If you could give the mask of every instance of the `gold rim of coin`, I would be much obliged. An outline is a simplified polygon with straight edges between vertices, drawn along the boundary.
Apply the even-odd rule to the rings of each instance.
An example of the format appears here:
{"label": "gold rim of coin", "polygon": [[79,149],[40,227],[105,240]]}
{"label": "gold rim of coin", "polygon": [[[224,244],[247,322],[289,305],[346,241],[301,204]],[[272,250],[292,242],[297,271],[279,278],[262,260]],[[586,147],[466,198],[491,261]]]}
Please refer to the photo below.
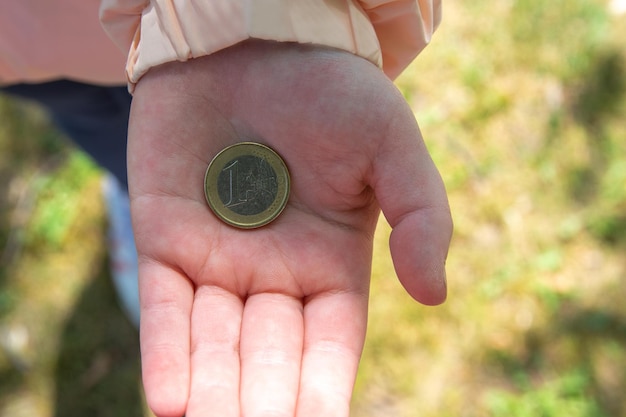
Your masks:
{"label": "gold rim of coin", "polygon": [[286,165],[282,158],[273,150],[267,146],[256,142],[240,142],[224,149],[217,154],[210,163],[205,174],[204,186],[206,200],[209,206],[216,216],[226,223],[238,228],[249,229],[261,227],[275,220],[285,208],[289,197],[290,189],[290,176]]}

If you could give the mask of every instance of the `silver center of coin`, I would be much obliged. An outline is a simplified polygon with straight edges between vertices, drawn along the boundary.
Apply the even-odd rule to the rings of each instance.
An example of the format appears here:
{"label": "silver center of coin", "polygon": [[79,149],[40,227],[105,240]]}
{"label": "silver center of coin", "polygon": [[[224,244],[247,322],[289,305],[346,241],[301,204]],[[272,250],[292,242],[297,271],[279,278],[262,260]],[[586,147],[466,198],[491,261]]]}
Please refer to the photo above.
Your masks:
{"label": "silver center of coin", "polygon": [[276,173],[272,167],[262,158],[252,155],[242,155],[228,162],[221,171],[217,180],[217,191],[220,199],[224,206],[236,213],[245,216],[258,214],[268,209],[275,201],[278,190],[278,185]]}

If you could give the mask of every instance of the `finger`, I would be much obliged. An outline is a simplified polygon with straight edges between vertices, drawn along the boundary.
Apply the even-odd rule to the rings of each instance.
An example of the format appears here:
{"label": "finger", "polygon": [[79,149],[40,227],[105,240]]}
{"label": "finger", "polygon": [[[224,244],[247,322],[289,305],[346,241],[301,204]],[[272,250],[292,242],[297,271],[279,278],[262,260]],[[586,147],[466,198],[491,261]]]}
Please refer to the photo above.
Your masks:
{"label": "finger", "polygon": [[367,294],[349,293],[321,295],[308,301],[304,309],[305,333],[300,391],[296,417],[315,417],[319,416],[336,417],[348,417],[352,392],[365,337],[367,316]]}
{"label": "finger", "polygon": [[294,416],[298,389],[302,354],[303,322],[301,301],[292,297],[280,294],[265,293],[251,296],[246,302],[243,317],[240,350],[242,371],[241,376],[241,399],[242,415],[249,417],[271,416],[276,417],[289,417]]}
{"label": "finger", "polygon": [[190,318],[193,295],[193,287],[186,277],[178,272],[157,263],[143,262],[139,264],[141,304],[141,349],[143,382],[148,404],[157,417],[180,417],[185,411],[189,390]]}
{"label": "finger", "polygon": [[191,388],[186,417],[207,416],[240,417],[239,398],[240,363],[239,354],[239,345],[243,304],[239,297],[220,288],[203,286],[196,290],[192,315]]}
{"label": "finger", "polygon": [[390,128],[390,135],[381,148],[379,157],[375,163],[375,192],[383,213],[392,227],[390,247],[395,269],[399,279],[405,288],[416,300],[428,305],[439,304],[445,300],[447,288],[445,270],[445,263],[452,233],[452,221],[444,184],[424,144],[412,114],[406,114],[405,117],[397,117],[396,122]]}

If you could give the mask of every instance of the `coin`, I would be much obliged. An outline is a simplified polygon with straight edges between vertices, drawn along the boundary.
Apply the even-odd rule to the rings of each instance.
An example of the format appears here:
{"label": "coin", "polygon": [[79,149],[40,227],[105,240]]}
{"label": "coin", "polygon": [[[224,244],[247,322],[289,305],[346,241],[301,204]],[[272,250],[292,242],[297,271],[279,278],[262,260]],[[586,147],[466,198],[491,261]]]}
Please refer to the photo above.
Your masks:
{"label": "coin", "polygon": [[229,146],[221,151],[213,158],[206,171],[204,184],[206,201],[217,217],[228,224],[240,228],[249,229],[263,226],[276,219],[286,206],[289,197],[290,187],[290,176],[285,163],[277,153],[267,146],[253,142],[242,142]]}

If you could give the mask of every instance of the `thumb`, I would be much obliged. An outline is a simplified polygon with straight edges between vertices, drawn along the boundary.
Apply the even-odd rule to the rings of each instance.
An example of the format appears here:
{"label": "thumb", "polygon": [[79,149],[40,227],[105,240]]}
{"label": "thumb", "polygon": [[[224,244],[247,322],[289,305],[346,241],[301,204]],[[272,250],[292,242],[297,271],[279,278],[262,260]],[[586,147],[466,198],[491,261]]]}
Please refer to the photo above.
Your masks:
{"label": "thumb", "polygon": [[373,187],[384,215],[391,226],[390,249],[397,276],[408,293],[419,302],[429,305],[441,304],[445,299],[447,291],[445,264],[451,238],[453,226],[444,184],[427,150],[418,127],[411,112],[404,102],[404,107],[389,126],[387,137],[382,140],[377,159],[374,164]]}

